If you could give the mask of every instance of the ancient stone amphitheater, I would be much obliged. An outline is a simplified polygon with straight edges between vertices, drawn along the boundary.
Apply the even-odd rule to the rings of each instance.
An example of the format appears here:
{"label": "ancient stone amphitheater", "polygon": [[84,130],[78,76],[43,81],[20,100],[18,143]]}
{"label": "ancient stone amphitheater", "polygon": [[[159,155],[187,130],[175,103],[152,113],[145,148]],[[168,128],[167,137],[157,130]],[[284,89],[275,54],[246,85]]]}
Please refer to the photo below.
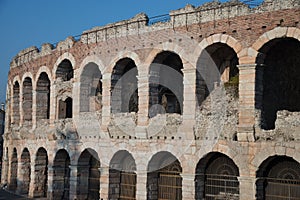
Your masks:
{"label": "ancient stone amphitheater", "polygon": [[7,86],[7,104],[1,184],[6,184],[8,190],[30,197],[53,199],[77,199],[146,200],[239,199],[244,200],[261,199],[300,199],[300,5],[300,0],[265,0],[261,5],[251,8],[246,4],[233,0],[226,3],[211,2],[196,8],[190,5],[158,18],[149,18],[144,14],[139,14],[131,19],[84,31],[78,38],[69,37],[55,45],[44,43],[41,48],[31,47],[21,51],[12,59]]}

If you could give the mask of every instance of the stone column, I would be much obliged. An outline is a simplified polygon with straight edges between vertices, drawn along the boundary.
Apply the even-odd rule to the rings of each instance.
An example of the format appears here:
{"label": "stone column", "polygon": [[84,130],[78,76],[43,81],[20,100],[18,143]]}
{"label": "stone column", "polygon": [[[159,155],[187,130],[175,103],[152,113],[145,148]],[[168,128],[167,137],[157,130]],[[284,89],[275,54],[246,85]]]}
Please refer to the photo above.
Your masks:
{"label": "stone column", "polygon": [[101,137],[106,138],[110,137],[109,136],[107,132],[107,129],[110,122],[111,116],[111,108],[110,104],[111,96],[111,80],[110,73],[105,73],[104,75],[103,73],[102,86],[102,118],[101,133],[102,131]]}
{"label": "stone column", "polygon": [[20,84],[19,99],[19,116],[20,114],[19,118],[20,116],[19,121],[19,125],[22,126],[23,124],[24,117],[23,112],[24,114],[23,109],[23,86],[21,82]]}
{"label": "stone column", "polygon": [[238,176],[239,183],[240,193],[239,191],[240,196],[240,200],[255,200],[256,188],[255,184],[256,182],[256,178],[254,177],[244,176],[240,176],[239,178]]}
{"label": "stone column", "polygon": [[73,113],[73,118],[77,118],[79,117],[80,107],[80,83],[78,82],[76,82],[74,83],[73,84],[72,92],[73,96],[73,111],[72,115]]}
{"label": "stone column", "polygon": [[136,199],[139,200],[146,200],[147,198],[147,172],[145,171],[137,171],[137,177],[136,194]]}
{"label": "stone column", "polygon": [[22,163],[20,159],[18,159],[18,162],[17,167],[18,165],[17,174],[17,184],[16,193],[20,194],[21,192],[22,194],[23,186],[24,173],[22,169],[23,161]]}
{"label": "stone column", "polygon": [[143,74],[139,76],[138,77],[138,97],[139,95],[138,104],[138,118],[136,130],[136,137],[139,138],[147,138],[146,127],[148,124],[148,117],[149,97],[149,78],[148,74]]}
{"label": "stone column", "polygon": [[34,197],[35,183],[36,174],[35,173],[35,163],[31,163],[30,169],[31,168],[30,180],[29,189],[28,195],[31,199],[32,198]]}
{"label": "stone column", "polygon": [[47,191],[48,189],[47,194],[47,199],[52,200],[53,200],[53,182],[54,174],[54,170],[52,165],[48,164],[48,178],[47,182],[48,180]]}
{"label": "stone column", "polygon": [[50,87],[50,114],[49,118],[50,120],[50,125],[53,125],[54,123],[55,118],[56,120],[56,112],[57,108],[55,95],[56,93],[56,88],[55,83],[52,83]]}
{"label": "stone column", "polygon": [[77,199],[77,172],[78,166],[76,165],[69,165],[70,171],[70,180],[69,178],[70,183],[70,187],[69,190],[70,188],[69,197],[71,199]]}
{"label": "stone column", "polygon": [[183,76],[183,122],[181,127],[180,128],[180,133],[182,138],[185,139],[193,140],[194,138],[194,134],[193,129],[195,124],[196,104],[196,69],[192,68],[189,63],[184,63]]}
{"label": "stone column", "polygon": [[195,178],[193,174],[183,174],[181,175],[182,177],[182,199],[194,199],[195,197],[195,185],[194,178]]}
{"label": "stone column", "polygon": [[32,96],[33,94],[32,99],[32,129],[35,129],[37,125],[37,119],[36,115],[37,111],[37,94],[36,90],[32,90]]}
{"label": "stone column", "polygon": [[239,65],[239,117],[238,132],[237,137],[238,135],[238,140],[241,141],[245,142],[254,141],[254,136],[255,114],[255,86],[256,68],[256,64],[245,64],[243,65]]}
{"label": "stone column", "polygon": [[109,188],[109,167],[102,167],[98,170],[100,170],[100,199],[103,200],[108,200]]}

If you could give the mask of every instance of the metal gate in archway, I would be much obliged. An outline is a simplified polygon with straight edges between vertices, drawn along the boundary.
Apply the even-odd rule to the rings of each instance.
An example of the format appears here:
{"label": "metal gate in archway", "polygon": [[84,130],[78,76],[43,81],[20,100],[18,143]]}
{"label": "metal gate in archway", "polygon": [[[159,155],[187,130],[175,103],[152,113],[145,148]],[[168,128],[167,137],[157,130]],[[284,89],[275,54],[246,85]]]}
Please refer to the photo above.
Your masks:
{"label": "metal gate in archway", "polygon": [[300,180],[290,179],[269,178],[268,178],[266,178],[265,198],[265,200],[300,200]]}
{"label": "metal gate in archway", "polygon": [[136,200],[136,174],[133,172],[121,172],[120,177],[120,200]]}
{"label": "metal gate in archway", "polygon": [[182,178],[178,172],[165,171],[159,173],[158,184],[158,200],[181,200],[182,198],[182,191],[181,193],[182,187]]}

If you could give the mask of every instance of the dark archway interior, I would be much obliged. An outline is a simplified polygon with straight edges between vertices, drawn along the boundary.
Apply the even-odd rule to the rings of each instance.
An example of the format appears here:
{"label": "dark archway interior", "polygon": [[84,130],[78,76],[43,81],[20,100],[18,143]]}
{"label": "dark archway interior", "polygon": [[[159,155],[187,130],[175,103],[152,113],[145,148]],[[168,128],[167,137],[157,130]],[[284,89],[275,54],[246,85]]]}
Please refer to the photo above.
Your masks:
{"label": "dark archway interior", "polygon": [[196,170],[195,185],[196,195],[196,199],[206,199],[210,200],[219,199],[239,199],[239,184],[238,180],[239,172],[238,168],[232,160],[227,156],[223,154],[219,153],[210,153],[205,157],[198,162]]}
{"label": "dark archway interior", "polygon": [[53,164],[53,199],[69,200],[70,179],[70,167],[69,169],[70,162],[70,158],[67,151],[62,149],[56,153]]}
{"label": "dark archway interior", "polygon": [[[277,111],[286,110],[293,112],[300,112],[300,41],[290,38],[281,38],[279,39],[275,39],[267,43],[259,50],[260,56],[257,60],[258,64],[264,63],[263,70],[257,72],[257,78],[262,75],[258,73],[263,73],[263,81],[257,81],[256,91],[256,95],[259,95],[258,88],[263,88],[262,92],[263,94],[261,99],[256,97],[256,101],[263,101],[261,102],[256,102],[256,107],[261,110],[261,128],[266,130],[275,129],[275,122],[277,118]],[[263,87],[260,87],[262,83]]]}
{"label": "dark archway interior", "polygon": [[166,199],[182,200],[182,178],[180,174],[182,173],[182,168],[180,163],[177,158],[168,152],[160,152],[153,156],[148,165],[147,182],[147,200]]}
{"label": "dark archway interior", "polygon": [[77,199],[80,200],[90,200],[99,199],[100,181],[100,162],[97,153],[93,150],[89,149],[85,149],[81,154],[78,161],[77,185]]}
{"label": "dark archway interior", "polygon": [[18,82],[16,81],[14,85],[13,86],[13,103],[12,107],[13,111],[13,123],[18,124],[20,119],[20,86]]}
{"label": "dark archway interior", "polygon": [[[175,113],[182,114],[183,96],[183,72],[182,74],[183,64],[181,58],[176,53],[165,51],[158,54],[153,61],[150,67],[149,90],[149,116],[152,117],[162,113]],[[160,107],[154,106],[156,105],[160,105]]]}
{"label": "dark archway interior", "polygon": [[31,78],[28,77],[24,79],[23,86],[23,111],[24,121],[31,121],[32,119],[32,102],[33,98],[32,91],[32,82]]}
{"label": "dark archway interior", "polygon": [[18,163],[17,152],[16,148],[14,148],[12,154],[11,158],[10,171],[10,177],[9,184],[8,186],[9,190],[14,191],[16,191],[17,187],[17,175]]}
{"label": "dark archway interior", "polygon": [[100,110],[102,105],[102,75],[100,71],[98,66],[94,63],[89,63],[89,64],[85,66],[80,79],[80,111],[83,112],[88,112]]}
{"label": "dark archway interior", "polygon": [[18,190],[20,194],[28,194],[29,190],[29,186],[31,179],[30,181],[31,169],[30,154],[27,148],[25,148],[22,153],[21,156],[21,162],[20,179],[20,183],[18,186]]}
{"label": "dark archway interior", "polygon": [[61,78],[63,82],[64,81],[68,81],[72,79],[74,75],[73,68],[71,63],[68,59],[64,59],[58,66],[58,67],[56,71],[56,78]]}
{"label": "dark archway interior", "polygon": [[239,63],[237,55],[235,51],[230,47],[226,44],[220,43],[216,43],[207,47],[201,54],[199,58],[197,63],[196,84],[196,90],[198,105],[201,105],[202,103],[207,97],[214,88],[216,83],[219,84],[221,80],[225,84],[234,86],[238,89],[238,75],[239,71],[237,67]]}
{"label": "dark archway interior", "polygon": [[73,101],[71,97],[67,97],[65,101],[61,100],[59,100],[59,111],[58,118],[61,119],[72,118],[72,111]]}
{"label": "dark archway interior", "polygon": [[36,106],[37,106],[36,112],[36,116],[37,120],[42,119],[49,119],[50,113],[50,81],[47,74],[48,73],[42,72],[39,77],[37,84],[36,94],[37,96],[36,100],[37,102]]}
{"label": "dark archway interior", "polygon": [[113,157],[110,163],[109,176],[109,199],[114,200],[127,200],[125,199],[135,200],[136,198],[136,187],[137,181],[136,172],[136,164],[134,159],[130,153],[124,150],[117,152]]}
{"label": "dark archway interior", "polygon": [[48,173],[48,158],[47,151],[43,148],[39,148],[36,155],[35,164],[35,170],[34,168],[35,177],[34,188],[34,192],[33,196],[36,197],[47,197],[47,193]]}
{"label": "dark archway interior", "polygon": [[112,113],[127,112],[138,112],[138,95],[137,78],[138,72],[135,63],[132,59],[128,58],[123,58],[117,62],[113,70],[111,81],[111,105]]}
{"label": "dark archway interior", "polygon": [[289,199],[296,199],[300,197],[300,164],[291,157],[283,156],[273,156],[265,160],[259,168],[257,172],[257,177],[258,179],[256,183],[257,192],[256,196],[258,200],[271,199],[276,199],[280,200]]}

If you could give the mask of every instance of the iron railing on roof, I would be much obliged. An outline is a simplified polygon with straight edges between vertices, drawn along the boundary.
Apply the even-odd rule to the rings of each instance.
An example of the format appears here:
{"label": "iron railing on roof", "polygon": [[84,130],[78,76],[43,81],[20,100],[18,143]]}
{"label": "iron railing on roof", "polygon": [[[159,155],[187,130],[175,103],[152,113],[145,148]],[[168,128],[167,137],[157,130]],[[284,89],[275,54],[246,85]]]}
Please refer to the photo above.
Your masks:
{"label": "iron railing on roof", "polygon": [[165,15],[160,15],[149,18],[148,26],[149,25],[150,25],[161,22],[166,22],[171,20],[169,19],[171,19],[169,14],[163,14]]}

